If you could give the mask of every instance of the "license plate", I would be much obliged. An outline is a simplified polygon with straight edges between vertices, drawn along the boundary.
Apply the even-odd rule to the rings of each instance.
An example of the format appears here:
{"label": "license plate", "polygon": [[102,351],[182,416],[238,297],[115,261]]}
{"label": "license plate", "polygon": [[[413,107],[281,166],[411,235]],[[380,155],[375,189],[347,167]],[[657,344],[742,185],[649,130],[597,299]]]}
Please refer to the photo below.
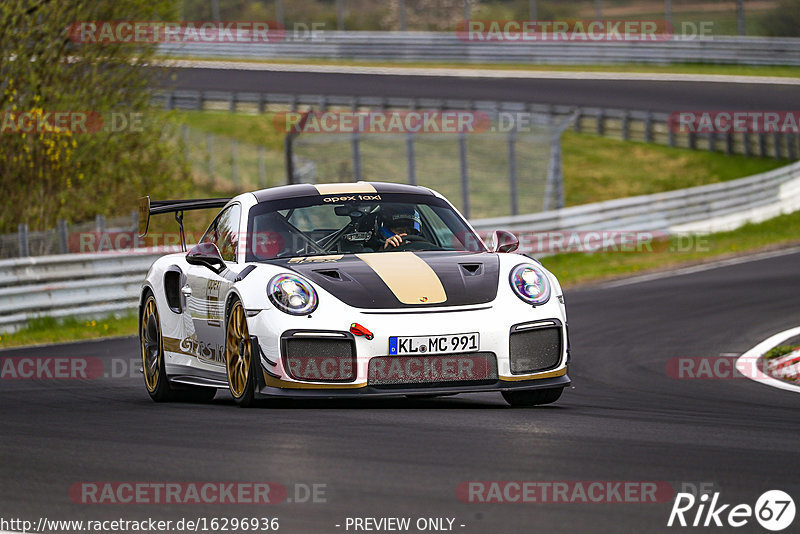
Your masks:
{"label": "license plate", "polygon": [[462,334],[435,336],[415,336],[407,337],[393,336],[389,338],[389,355],[416,354],[441,354],[450,353],[473,352],[480,350],[480,342],[479,333],[467,333]]}

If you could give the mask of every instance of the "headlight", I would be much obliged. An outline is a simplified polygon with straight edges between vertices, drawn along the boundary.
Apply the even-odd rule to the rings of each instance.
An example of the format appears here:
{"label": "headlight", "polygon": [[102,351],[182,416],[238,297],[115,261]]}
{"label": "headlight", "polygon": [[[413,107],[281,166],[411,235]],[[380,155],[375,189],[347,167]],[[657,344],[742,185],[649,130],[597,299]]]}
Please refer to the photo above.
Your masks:
{"label": "headlight", "polygon": [[318,305],[318,300],[316,292],[309,282],[298,276],[290,274],[283,274],[275,276],[271,279],[268,285],[267,292],[270,299],[276,307],[285,312],[294,315],[305,315],[314,311]]}
{"label": "headlight", "polygon": [[551,287],[548,278],[541,268],[532,264],[520,264],[511,271],[510,278],[510,283],[512,288],[519,298],[526,302],[535,306],[544,304],[549,300],[551,293]]}

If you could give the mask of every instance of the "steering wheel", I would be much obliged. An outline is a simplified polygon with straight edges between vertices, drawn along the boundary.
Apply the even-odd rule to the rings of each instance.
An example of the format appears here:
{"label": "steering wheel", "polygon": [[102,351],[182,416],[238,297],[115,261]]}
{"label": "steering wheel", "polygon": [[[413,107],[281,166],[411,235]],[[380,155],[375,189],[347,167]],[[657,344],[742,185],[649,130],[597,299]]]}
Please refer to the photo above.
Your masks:
{"label": "steering wheel", "polygon": [[415,235],[405,235],[407,236],[402,236],[402,240],[403,242],[428,241],[423,236]]}

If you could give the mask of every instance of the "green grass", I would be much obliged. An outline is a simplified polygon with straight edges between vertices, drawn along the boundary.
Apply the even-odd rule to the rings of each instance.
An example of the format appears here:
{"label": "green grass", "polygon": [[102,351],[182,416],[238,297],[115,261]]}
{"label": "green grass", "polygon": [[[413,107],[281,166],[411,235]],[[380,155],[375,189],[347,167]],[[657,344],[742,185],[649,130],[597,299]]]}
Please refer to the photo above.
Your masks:
{"label": "green grass", "polygon": [[106,317],[101,319],[89,320],[70,317],[59,320],[48,317],[39,318],[29,321],[27,325],[16,332],[0,334],[0,348],[39,344],[95,339],[107,337],[133,335],[137,333],[138,325],[138,319],[135,313],[131,312],[123,315]]}
{"label": "green grass", "polygon": [[781,345],[774,348],[767,352],[763,357],[765,359],[771,359],[786,355],[798,348],[797,346],[787,345]]}
{"label": "green grass", "polygon": [[252,115],[241,113],[234,113],[219,111],[182,111],[174,113],[177,121],[187,125],[191,128],[227,137],[251,144],[260,145],[273,150],[282,151],[284,135],[273,123],[274,114]]}
{"label": "green grass", "polygon": [[[252,63],[281,64],[325,65],[338,66],[388,67],[407,68],[450,68],[484,70],[506,70],[562,72],[648,73],[746,76],[759,76],[800,78],[800,66],[759,66],[689,63],[679,63],[664,65],[657,65],[642,63],[633,63],[614,65],[580,64],[558,65],[527,63],[482,63],[395,61],[339,60],[317,58],[303,59],[276,59],[262,60],[250,58],[234,59],[227,60]],[[219,58],[191,58],[200,61],[219,61]]]}
{"label": "green grass", "polygon": [[649,194],[731,180],[767,171],[785,165],[785,161],[780,162],[773,159],[749,157],[742,155],[726,155],[721,153],[626,141],[566,131],[562,138],[563,167],[566,205],[574,205],[639,195]]}
{"label": "green grass", "polygon": [[567,286],[642,273],[685,264],[693,264],[759,250],[785,247],[800,243],[800,211],[780,216],[758,224],[747,224],[736,230],[699,236],[679,242],[675,239],[652,246],[654,251],[628,252],[574,253],[552,255],[542,259],[543,264],[556,275],[563,284]]}

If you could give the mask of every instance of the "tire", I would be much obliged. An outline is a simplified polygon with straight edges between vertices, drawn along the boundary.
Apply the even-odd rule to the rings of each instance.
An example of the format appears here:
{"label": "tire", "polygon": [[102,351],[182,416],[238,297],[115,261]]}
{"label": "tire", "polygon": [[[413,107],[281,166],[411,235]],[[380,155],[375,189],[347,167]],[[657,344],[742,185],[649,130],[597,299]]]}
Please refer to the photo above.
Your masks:
{"label": "tire", "polygon": [[502,396],[509,405],[516,407],[526,407],[549,404],[558,400],[563,392],[564,387],[531,390],[513,391],[503,391]]}
{"label": "tire", "polygon": [[182,401],[187,402],[210,402],[214,397],[217,390],[210,388],[184,386],[179,389],[175,389],[170,385],[168,377],[165,371],[163,344],[159,316],[155,299],[151,291],[146,291],[145,300],[140,318],[140,325],[139,334],[144,380],[147,391],[153,401],[160,402]]}
{"label": "tire", "polygon": [[230,393],[240,407],[249,407],[254,404],[256,387],[255,382],[254,360],[252,356],[249,333],[247,328],[246,315],[240,300],[236,297],[231,304],[226,323],[226,338],[225,351],[226,371]]}

